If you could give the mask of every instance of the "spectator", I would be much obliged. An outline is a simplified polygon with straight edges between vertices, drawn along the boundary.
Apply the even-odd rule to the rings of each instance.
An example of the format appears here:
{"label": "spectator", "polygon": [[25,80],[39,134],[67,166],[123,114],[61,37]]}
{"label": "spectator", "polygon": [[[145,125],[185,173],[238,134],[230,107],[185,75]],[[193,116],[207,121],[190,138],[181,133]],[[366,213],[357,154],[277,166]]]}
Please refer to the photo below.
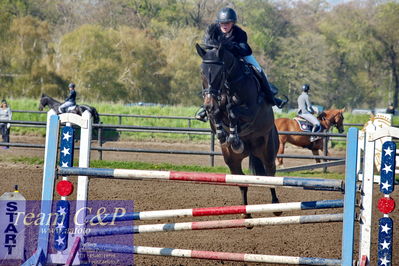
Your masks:
{"label": "spectator", "polygon": [[[0,120],[4,121],[7,120],[11,120],[12,118],[12,114],[11,110],[8,106],[7,102],[4,98],[1,102],[0,115]],[[10,124],[11,123],[8,123],[0,122],[0,127],[3,140],[3,142],[9,143]],[[9,149],[9,146],[4,146],[3,149]]]}

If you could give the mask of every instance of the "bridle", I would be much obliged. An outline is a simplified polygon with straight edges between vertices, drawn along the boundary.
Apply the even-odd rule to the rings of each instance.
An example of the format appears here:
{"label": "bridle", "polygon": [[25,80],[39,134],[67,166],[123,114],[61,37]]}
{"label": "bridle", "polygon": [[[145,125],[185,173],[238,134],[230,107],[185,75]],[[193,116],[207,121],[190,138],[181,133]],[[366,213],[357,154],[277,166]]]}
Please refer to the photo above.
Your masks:
{"label": "bridle", "polygon": [[208,94],[218,99],[220,99],[222,88],[226,81],[226,71],[224,62],[219,60],[204,59],[201,63],[205,64],[222,65],[222,79],[220,88],[213,88],[208,80],[208,87],[203,89],[203,96],[204,96]]}
{"label": "bridle", "polygon": [[322,117],[322,120],[327,121],[328,121],[328,122],[331,128],[333,126],[337,127],[338,130],[339,128],[338,129],[338,124],[335,119],[339,114],[342,118],[343,117],[342,114],[343,113],[338,112],[340,113],[337,113],[328,119],[326,117]]}
{"label": "bridle", "polygon": [[219,88],[212,88],[208,80],[208,87],[203,89],[203,95],[210,94],[215,97],[219,99],[223,88],[231,88],[232,85],[237,82],[244,78],[245,75],[240,75],[236,78],[230,81],[227,80],[228,73],[232,73],[231,72],[234,68],[236,64],[235,60],[230,68],[231,69],[226,69],[226,66],[224,62],[220,60],[204,59],[203,59],[202,63],[205,64],[221,65],[222,67],[222,81],[219,83],[222,84]]}

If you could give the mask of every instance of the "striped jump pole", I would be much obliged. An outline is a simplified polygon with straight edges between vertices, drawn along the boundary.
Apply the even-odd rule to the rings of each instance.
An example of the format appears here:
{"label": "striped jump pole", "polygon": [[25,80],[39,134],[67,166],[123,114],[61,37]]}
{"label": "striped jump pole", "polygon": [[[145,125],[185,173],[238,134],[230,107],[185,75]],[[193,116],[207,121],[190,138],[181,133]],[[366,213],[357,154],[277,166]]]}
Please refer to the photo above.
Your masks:
{"label": "striped jump pole", "polygon": [[255,184],[279,186],[298,187],[317,189],[330,189],[343,191],[343,183],[341,180],[288,177],[263,176],[243,175],[220,174],[216,173],[185,172],[169,171],[136,170],[120,169],[87,168],[76,167],[61,167],[58,171],[58,175],[83,175],[99,177],[105,177],[135,179],[169,180],[184,181],[194,181],[214,183],[227,183],[240,185],[244,184]]}
{"label": "striped jump pole", "polygon": [[103,236],[108,235],[131,234],[159,232],[172,231],[195,230],[221,229],[228,228],[238,228],[258,226],[276,225],[297,224],[319,223],[336,222],[343,222],[343,216],[342,212],[337,214],[308,215],[302,216],[272,217],[262,218],[245,219],[223,220],[191,222],[179,223],[157,224],[130,226],[119,226],[103,228],[86,228],[86,236]]}
{"label": "striped jump pole", "polygon": [[224,260],[229,261],[250,262],[269,263],[292,264],[315,265],[341,265],[341,260],[336,259],[305,257],[283,256],[270,255],[252,254],[240,253],[218,252],[193,250],[166,248],[122,245],[105,244],[95,243],[86,243],[82,245],[83,250],[103,251],[119,253],[165,256],[215,260]]}
{"label": "striped jump pole", "polygon": [[191,217],[204,216],[223,215],[240,214],[267,213],[283,211],[308,210],[313,209],[342,208],[344,204],[342,199],[340,200],[331,200],[313,201],[301,202],[281,203],[269,204],[247,205],[229,206],[217,207],[201,208],[185,209],[165,210],[153,211],[131,212],[116,214],[105,214],[98,216],[91,215],[86,217],[86,222],[94,223],[105,222],[141,220],[148,220],[172,218]]}

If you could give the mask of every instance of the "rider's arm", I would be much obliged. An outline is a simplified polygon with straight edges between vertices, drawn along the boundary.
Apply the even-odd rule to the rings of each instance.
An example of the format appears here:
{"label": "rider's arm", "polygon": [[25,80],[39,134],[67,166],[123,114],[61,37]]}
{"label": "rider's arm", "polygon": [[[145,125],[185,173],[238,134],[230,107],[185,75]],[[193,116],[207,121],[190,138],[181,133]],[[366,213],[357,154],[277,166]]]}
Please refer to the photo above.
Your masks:
{"label": "rider's arm", "polygon": [[316,113],[315,112],[311,105],[309,98],[310,97],[306,97],[305,100],[308,111],[312,114]]}
{"label": "rider's arm", "polygon": [[252,50],[248,44],[248,40],[246,32],[241,29],[237,27],[235,28],[234,29],[234,37],[231,43],[231,49],[230,49],[235,55],[242,56],[248,56],[252,54]]}

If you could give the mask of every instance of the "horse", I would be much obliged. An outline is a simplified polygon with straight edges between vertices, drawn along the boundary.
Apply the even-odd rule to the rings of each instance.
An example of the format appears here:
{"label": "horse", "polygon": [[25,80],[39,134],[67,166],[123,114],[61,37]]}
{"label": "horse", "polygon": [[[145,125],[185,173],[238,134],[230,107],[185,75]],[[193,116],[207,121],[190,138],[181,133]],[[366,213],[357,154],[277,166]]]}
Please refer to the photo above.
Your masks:
{"label": "horse", "polygon": [[[296,135],[279,135],[279,145],[278,154],[284,154],[285,144],[288,142],[294,145],[301,147],[310,149],[314,155],[319,156],[319,150],[323,150],[323,142],[321,138],[318,139],[313,142],[310,141],[310,136]],[[333,125],[338,129],[339,133],[343,133],[344,131],[343,123],[344,119],[343,113],[345,109],[333,109],[329,110],[326,110],[320,113],[317,118],[320,122],[321,127],[321,131],[328,131]],[[275,120],[275,123],[278,131],[285,131],[296,132],[303,131],[299,125],[298,118],[291,119],[287,118],[279,118]],[[283,162],[283,158],[277,158],[277,163],[276,161],[278,167],[284,167]],[[320,163],[320,159],[316,159],[316,163]]]}
{"label": "horse", "polygon": [[[93,123],[98,124],[100,120],[99,115],[96,109],[96,108],[86,105],[76,105],[72,110],[68,110],[68,112],[73,113],[80,115],[82,115],[86,110],[90,112],[93,118]],[[47,106],[52,109],[58,114],[60,114],[59,112],[59,108],[58,108],[61,104],[60,102],[45,94],[42,94],[41,97],[39,105],[39,110],[41,111]]]}
{"label": "horse", "polygon": [[[253,175],[264,176],[274,176],[276,171],[275,161],[279,144],[277,129],[274,124],[274,116],[271,104],[265,101],[260,90],[260,84],[251,69],[247,64],[235,56],[221,44],[210,48],[203,48],[196,43],[197,54],[202,58],[201,69],[202,84],[203,88],[202,93],[204,101],[204,107],[208,115],[211,129],[216,135],[219,140],[224,160],[229,169],[231,174],[244,175],[242,164],[243,159],[249,156],[249,167]],[[247,193],[248,187],[240,186],[243,204],[248,205]],[[273,203],[279,202],[275,189],[270,188]],[[231,128],[234,123],[238,123],[236,128]],[[280,212],[274,214],[280,216]],[[251,215],[245,215],[248,219]],[[231,119],[236,121],[231,123]]]}

